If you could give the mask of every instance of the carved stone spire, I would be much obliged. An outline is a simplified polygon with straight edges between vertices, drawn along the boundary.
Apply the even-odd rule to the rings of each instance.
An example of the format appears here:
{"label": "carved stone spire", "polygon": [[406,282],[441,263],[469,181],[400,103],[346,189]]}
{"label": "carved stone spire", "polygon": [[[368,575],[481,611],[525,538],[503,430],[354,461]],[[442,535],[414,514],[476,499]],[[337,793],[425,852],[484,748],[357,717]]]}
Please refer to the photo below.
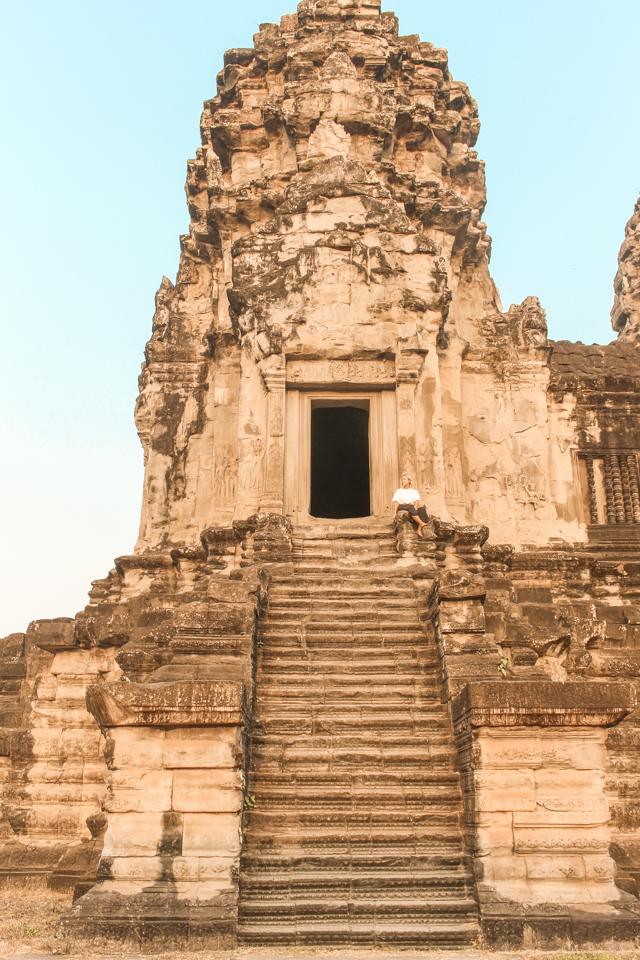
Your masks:
{"label": "carved stone spire", "polygon": [[614,282],[615,299],[611,315],[612,326],[618,334],[618,340],[640,344],[640,197],[635,205],[634,212],[625,229],[625,237],[618,256],[618,269]]}

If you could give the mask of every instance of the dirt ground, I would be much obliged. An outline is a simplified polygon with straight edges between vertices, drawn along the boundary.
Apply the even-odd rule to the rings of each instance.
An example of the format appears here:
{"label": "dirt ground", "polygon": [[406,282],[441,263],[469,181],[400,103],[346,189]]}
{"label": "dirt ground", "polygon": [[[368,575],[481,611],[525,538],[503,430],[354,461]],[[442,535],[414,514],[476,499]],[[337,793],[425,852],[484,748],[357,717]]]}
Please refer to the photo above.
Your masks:
{"label": "dirt ground", "polygon": [[64,955],[66,960],[86,960],[100,957],[104,960],[211,960],[284,960],[319,960],[324,957],[340,960],[390,960],[394,955],[409,959],[414,957],[433,960],[451,957],[457,960],[640,960],[640,944],[632,946],[611,945],[608,949],[552,952],[534,951],[495,953],[476,948],[457,951],[380,950],[376,951],[301,947],[265,949],[249,948],[216,952],[208,951],[198,953],[178,951],[151,955],[131,952],[127,950],[115,953],[83,950],[81,955],[72,953],[67,955],[61,942],[55,938],[56,926],[61,914],[67,910],[71,902],[70,894],[57,894],[50,891],[4,890],[0,892],[0,959],[45,960],[53,955]]}

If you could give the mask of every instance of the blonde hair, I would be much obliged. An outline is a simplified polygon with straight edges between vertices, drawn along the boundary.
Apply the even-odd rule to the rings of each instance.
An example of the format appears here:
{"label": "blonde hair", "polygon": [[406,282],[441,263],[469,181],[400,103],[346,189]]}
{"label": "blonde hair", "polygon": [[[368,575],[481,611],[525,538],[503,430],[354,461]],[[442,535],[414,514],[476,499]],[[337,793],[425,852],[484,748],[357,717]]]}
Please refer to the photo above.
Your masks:
{"label": "blonde hair", "polygon": [[405,478],[409,480],[410,484],[413,484],[413,480],[411,476],[410,475],[405,473],[406,474],[401,475],[400,481],[401,479],[401,481]]}

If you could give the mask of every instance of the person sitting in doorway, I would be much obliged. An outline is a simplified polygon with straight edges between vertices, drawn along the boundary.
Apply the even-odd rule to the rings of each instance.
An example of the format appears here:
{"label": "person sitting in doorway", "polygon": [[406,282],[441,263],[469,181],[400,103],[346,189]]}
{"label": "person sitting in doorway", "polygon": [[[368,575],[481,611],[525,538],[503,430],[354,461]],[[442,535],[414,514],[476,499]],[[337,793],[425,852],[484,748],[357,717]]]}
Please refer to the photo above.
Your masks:
{"label": "person sitting in doorway", "polygon": [[419,505],[420,499],[420,495],[418,491],[412,487],[412,478],[404,474],[401,478],[401,488],[397,489],[393,495],[394,513],[393,519],[395,523],[399,511],[405,511],[409,513],[412,522],[417,524],[417,535],[422,538],[422,529],[428,522],[428,516],[424,507]]}

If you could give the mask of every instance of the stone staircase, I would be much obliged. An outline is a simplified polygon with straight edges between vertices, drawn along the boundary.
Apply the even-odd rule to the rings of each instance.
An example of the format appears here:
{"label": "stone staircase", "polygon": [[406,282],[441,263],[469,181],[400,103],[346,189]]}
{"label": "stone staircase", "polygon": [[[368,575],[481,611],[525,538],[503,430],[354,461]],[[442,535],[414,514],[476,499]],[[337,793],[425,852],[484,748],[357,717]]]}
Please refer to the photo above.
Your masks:
{"label": "stone staircase", "polygon": [[353,561],[361,561],[365,560],[369,563],[388,563],[398,557],[396,531],[393,523],[357,522],[345,523],[340,521],[326,522],[309,527],[297,526],[292,536],[293,556],[301,566],[337,561],[343,564]]}
{"label": "stone staircase", "polygon": [[293,575],[273,579],[266,618],[262,623],[257,682],[258,697],[248,793],[255,796],[255,808],[246,817],[240,881],[239,937],[246,945],[372,945],[456,947],[468,944],[479,934],[472,878],[464,865],[460,825],[461,792],[449,722],[437,690],[435,645],[419,621],[413,581],[394,566],[382,568],[385,536],[372,540],[355,535],[347,540],[357,561],[313,562],[299,537]]}

